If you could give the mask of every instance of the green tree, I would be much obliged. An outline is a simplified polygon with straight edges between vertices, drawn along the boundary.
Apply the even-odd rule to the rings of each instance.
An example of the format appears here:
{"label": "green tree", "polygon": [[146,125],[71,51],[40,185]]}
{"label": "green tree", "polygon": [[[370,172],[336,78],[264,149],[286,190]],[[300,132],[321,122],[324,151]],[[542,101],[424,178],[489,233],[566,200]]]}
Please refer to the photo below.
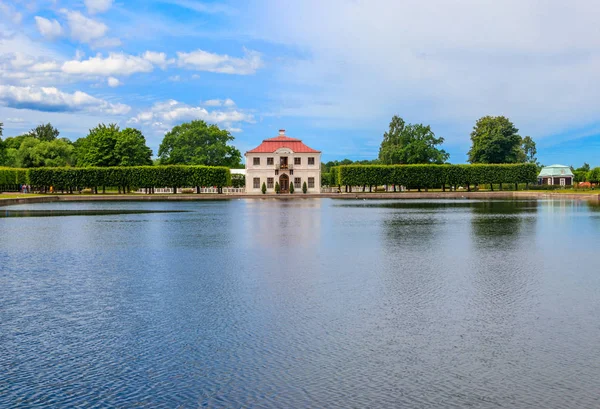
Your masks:
{"label": "green tree", "polygon": [[41,140],[34,137],[26,137],[15,154],[15,160],[13,165],[17,167],[27,168],[32,167],[48,167],[71,166],[73,163],[73,156],[74,148],[70,141],[63,139],[57,139],[49,141]]}
{"label": "green tree", "polygon": [[262,193],[265,194],[266,194],[267,190],[266,184],[264,181],[261,188]]}
{"label": "green tree", "polygon": [[379,152],[379,161],[383,164],[442,164],[448,160],[449,154],[436,147],[444,142],[443,138],[436,138],[430,126],[421,124],[406,124],[404,120],[398,116],[394,116],[389,125],[389,130],[384,135]]}
{"label": "green tree", "polygon": [[50,124],[52,123],[46,123],[48,124],[43,124],[36,127],[31,130],[27,135],[27,136],[36,138],[37,139],[48,142],[53,141],[57,139],[59,135],[59,131]]}
{"label": "green tree", "polygon": [[234,147],[227,144],[235,139],[227,130],[223,130],[215,125],[207,125],[204,121],[196,120],[173,127],[171,131],[166,134],[159,148],[158,155],[163,165],[172,164],[204,165],[211,166],[226,166],[232,168],[238,167],[241,162],[241,152]]}
{"label": "green tree", "polygon": [[146,145],[146,141],[142,133],[138,129],[128,128],[122,130],[115,124],[101,124],[90,130],[89,134],[84,138],[77,140],[75,144],[77,161],[77,166],[131,166],[152,165],[151,155],[152,151]]}
{"label": "green tree", "polygon": [[521,148],[523,155],[523,159],[521,162],[527,163],[531,163],[538,164],[536,155],[537,153],[536,144],[534,140],[529,136],[525,136],[522,140]]}
{"label": "green tree", "polygon": [[152,151],[146,144],[146,140],[141,131],[133,128],[126,128],[120,132],[115,145],[115,152],[119,160],[120,166],[135,166],[152,165]]}
{"label": "green tree", "polygon": [[302,186],[302,191],[305,195],[307,193],[307,189],[308,190],[306,181],[305,180]]}
{"label": "green tree", "polygon": [[291,180],[289,186],[289,193],[292,194],[294,193],[294,184]]}
{"label": "green tree", "polygon": [[577,182],[583,182],[588,181],[588,175],[591,169],[589,164],[588,163],[584,163],[580,168],[575,169],[571,166],[574,176],[574,181]]}
{"label": "green tree", "polygon": [[518,134],[518,130],[510,120],[503,116],[494,117],[490,116],[486,116],[481,118],[477,121],[471,134],[472,147],[468,153],[468,158],[470,163],[488,163],[492,164],[505,163],[517,163],[525,160],[526,156],[523,152],[522,139]]}
{"label": "green tree", "polygon": [[589,172],[587,177],[589,182],[594,183],[600,183],[600,167],[596,167],[592,169]]}
{"label": "green tree", "polygon": [[275,189],[275,193],[279,194],[280,192],[280,186],[278,182],[275,183],[274,191]]}

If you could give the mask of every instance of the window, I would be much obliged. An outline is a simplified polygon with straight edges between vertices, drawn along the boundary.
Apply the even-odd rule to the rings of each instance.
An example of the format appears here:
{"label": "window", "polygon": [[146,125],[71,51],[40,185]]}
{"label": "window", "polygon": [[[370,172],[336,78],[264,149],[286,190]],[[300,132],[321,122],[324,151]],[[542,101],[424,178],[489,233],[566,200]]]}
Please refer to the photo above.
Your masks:
{"label": "window", "polygon": [[294,165],[301,165],[301,158],[299,157],[295,157],[294,160]]}
{"label": "window", "polygon": [[300,189],[301,187],[301,178],[294,178],[294,186],[296,189]]}
{"label": "window", "polygon": [[294,170],[292,169],[289,171],[291,176],[292,175],[294,174]]}
{"label": "window", "polygon": [[274,165],[274,158],[270,157],[268,157],[267,160],[267,165]]}
{"label": "window", "polygon": [[256,189],[260,189],[260,178],[253,178],[253,188]]}
{"label": "window", "polygon": [[276,169],[275,171],[275,175],[279,175],[279,170]]}
{"label": "window", "polygon": [[313,177],[309,177],[308,180],[308,188],[314,188],[315,186],[315,178]]}
{"label": "window", "polygon": [[260,164],[260,159],[259,157],[255,157],[254,159],[253,157],[253,165],[255,166],[259,166]]}
{"label": "window", "polygon": [[269,189],[273,189],[274,187],[274,178],[267,178],[267,188]]}
{"label": "window", "polygon": [[308,165],[314,165],[315,163],[315,158],[313,157],[309,157],[308,160]]}

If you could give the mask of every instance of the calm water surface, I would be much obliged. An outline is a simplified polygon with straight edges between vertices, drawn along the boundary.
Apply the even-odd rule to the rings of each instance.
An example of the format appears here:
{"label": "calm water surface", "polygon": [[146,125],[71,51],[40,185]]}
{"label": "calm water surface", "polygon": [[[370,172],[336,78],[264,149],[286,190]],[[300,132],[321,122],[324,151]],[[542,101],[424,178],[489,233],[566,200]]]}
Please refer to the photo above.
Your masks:
{"label": "calm water surface", "polygon": [[0,218],[0,407],[243,407],[568,408],[600,408],[600,207],[577,201],[342,201],[314,199],[293,201],[259,200],[169,203],[64,203],[7,207],[0,210],[186,210],[182,213],[106,214],[54,217]]}

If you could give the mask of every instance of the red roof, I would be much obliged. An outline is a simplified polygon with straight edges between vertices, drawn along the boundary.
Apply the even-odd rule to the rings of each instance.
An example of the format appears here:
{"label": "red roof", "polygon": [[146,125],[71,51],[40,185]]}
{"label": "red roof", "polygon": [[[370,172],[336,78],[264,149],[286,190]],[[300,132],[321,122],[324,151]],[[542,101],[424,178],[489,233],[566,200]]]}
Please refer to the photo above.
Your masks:
{"label": "red roof", "polygon": [[248,153],[272,153],[281,148],[287,148],[296,153],[320,153],[320,151],[311,148],[306,145],[299,139],[289,137],[283,134],[283,130],[282,129],[277,137],[266,139],[257,147],[247,152]]}

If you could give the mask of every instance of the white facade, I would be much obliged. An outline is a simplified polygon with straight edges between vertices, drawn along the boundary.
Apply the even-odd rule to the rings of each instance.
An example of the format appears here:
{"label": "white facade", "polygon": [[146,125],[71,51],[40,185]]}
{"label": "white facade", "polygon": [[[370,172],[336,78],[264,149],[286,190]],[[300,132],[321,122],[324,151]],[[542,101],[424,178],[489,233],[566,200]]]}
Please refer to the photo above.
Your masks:
{"label": "white facade", "polygon": [[262,194],[262,189],[263,182],[267,188],[267,194],[275,194],[275,184],[279,183],[283,195],[289,193],[289,184],[294,183],[294,194],[302,194],[302,186],[306,181],[307,187],[307,193],[321,193],[321,152],[309,148],[299,140],[285,136],[284,130],[280,130],[280,136],[265,140],[258,148],[245,153],[246,163],[246,194]]}

